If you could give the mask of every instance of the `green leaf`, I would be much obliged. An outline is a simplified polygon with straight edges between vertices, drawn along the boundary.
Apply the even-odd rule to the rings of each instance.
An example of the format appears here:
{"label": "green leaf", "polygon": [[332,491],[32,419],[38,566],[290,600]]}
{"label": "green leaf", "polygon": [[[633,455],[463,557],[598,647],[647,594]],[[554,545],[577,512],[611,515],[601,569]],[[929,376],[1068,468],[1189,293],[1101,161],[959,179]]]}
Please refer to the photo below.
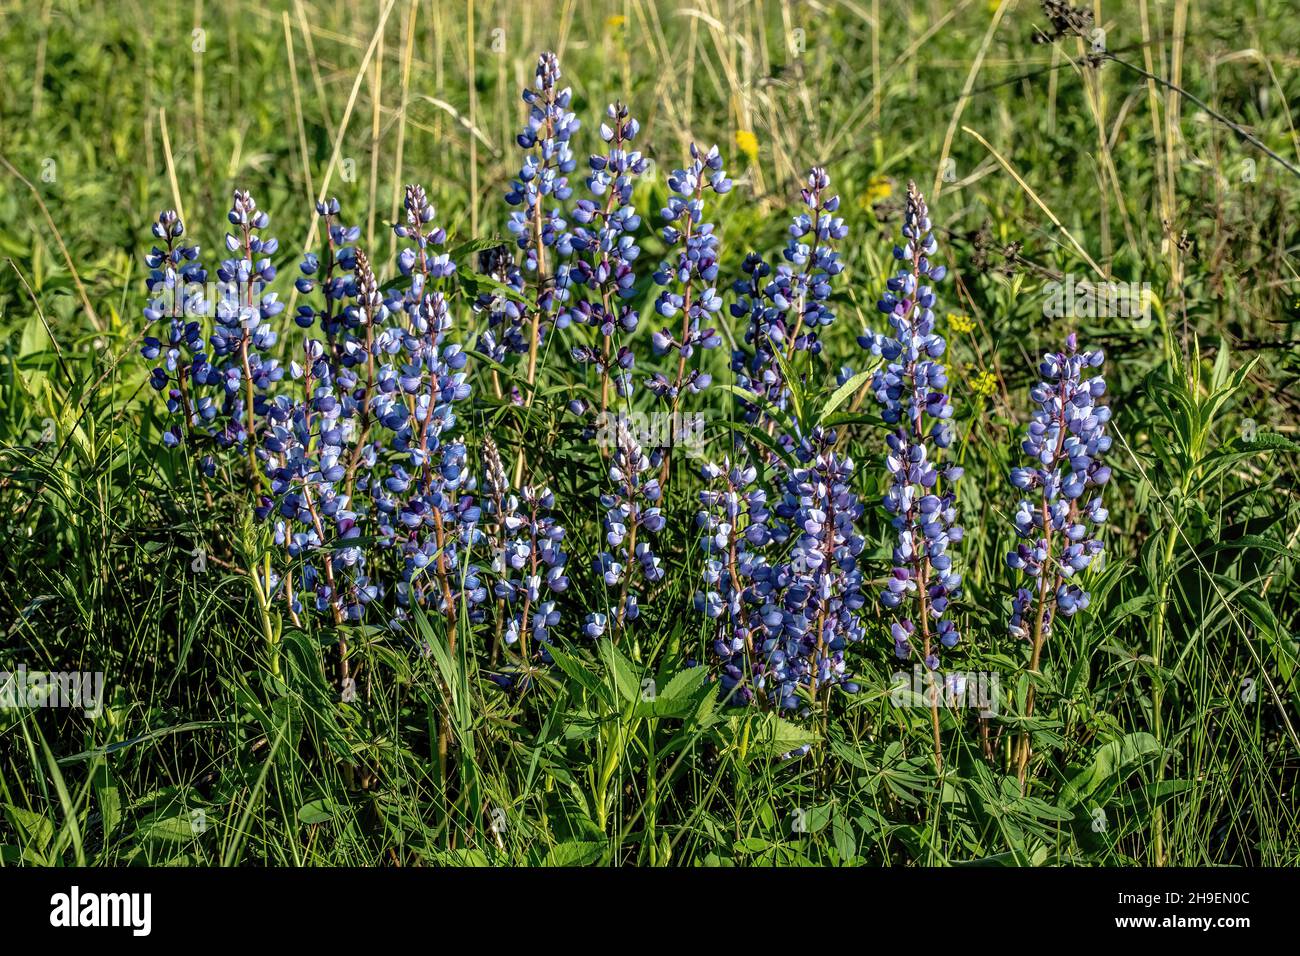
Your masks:
{"label": "green leaf", "polygon": [[779,424],[783,430],[790,434],[794,434],[796,430],[795,423],[785,411],[774,405],[764,397],[729,383],[723,383],[721,387],[747,402],[760,408],[767,415]]}
{"label": "green leaf", "polygon": [[489,863],[487,856],[482,850],[473,848],[463,848],[455,850],[443,851],[437,854],[438,863],[450,867],[469,867],[480,868],[487,867]]}
{"label": "green leaf", "polygon": [[795,421],[801,424],[805,424],[804,409],[804,401],[799,377],[795,373],[789,360],[783,355],[779,349],[774,349],[772,353],[780,368],[786,387],[790,394],[790,401],[794,411]]}
{"label": "green leaf", "polygon": [[571,841],[559,844],[550,850],[543,861],[543,866],[554,867],[569,867],[586,866],[596,863],[605,851],[605,844],[594,841]]}
{"label": "green leaf", "polygon": [[40,814],[7,804],[4,808],[5,814],[14,828],[25,837],[28,843],[33,845],[36,850],[43,852],[54,835],[54,825],[50,820]]}
{"label": "green leaf", "polygon": [[112,777],[107,764],[103,763],[96,768],[92,777],[97,801],[99,805],[104,835],[106,840],[110,837],[121,819],[121,796],[118,787],[113,784]]}
{"label": "green leaf", "polygon": [[333,819],[335,814],[335,807],[330,800],[323,798],[310,801],[298,809],[298,818],[301,823],[308,825],[323,823]]}
{"label": "green leaf", "polygon": [[674,675],[657,695],[659,699],[667,701],[679,701],[694,697],[697,690],[702,686],[708,675],[708,669],[701,666],[688,668]]}
{"label": "green leaf", "polygon": [[631,662],[616,646],[611,639],[605,639],[600,642],[599,649],[600,656],[619,696],[626,702],[631,703],[639,701],[641,696],[640,678],[637,670]]}
{"label": "green leaf", "polygon": [[1144,762],[1157,756],[1163,750],[1155,737],[1149,733],[1135,732],[1104,744],[1096,749],[1088,766],[1071,778],[1067,783],[1058,801],[1058,805],[1063,808],[1072,808],[1105,786],[1117,784]]}
{"label": "green leaf", "polygon": [[873,376],[873,370],[867,370],[855,374],[838,387],[823,406],[818,415],[817,424],[825,424],[827,417],[831,414],[853,395]]}
{"label": "green leaf", "polygon": [[608,703],[611,699],[609,689],[599,678],[596,674],[589,670],[578,660],[566,652],[552,646],[549,650],[556,665],[568,676],[575,681],[596,700]]}
{"label": "green leaf", "polygon": [[775,758],[805,745],[816,743],[820,736],[815,731],[799,725],[773,714],[766,713],[756,718],[752,727],[748,753],[750,757],[760,757]]}
{"label": "green leaf", "polygon": [[150,819],[141,825],[139,834],[140,839],[174,843],[191,841],[197,834],[193,820],[187,810]]}
{"label": "green leaf", "polygon": [[1222,542],[1212,548],[1210,553],[1226,550],[1241,550],[1254,549],[1287,556],[1295,555],[1295,550],[1289,547],[1284,543],[1262,535],[1247,534],[1238,538]]}
{"label": "green leaf", "polygon": [[450,250],[449,255],[452,261],[459,263],[467,257],[476,253],[501,246],[506,244],[506,240],[499,236],[488,236],[465,241],[456,245]]}
{"label": "green leaf", "polygon": [[832,828],[833,840],[838,854],[842,863],[847,862],[855,856],[857,851],[857,841],[851,821],[841,813],[836,813],[832,822]]}

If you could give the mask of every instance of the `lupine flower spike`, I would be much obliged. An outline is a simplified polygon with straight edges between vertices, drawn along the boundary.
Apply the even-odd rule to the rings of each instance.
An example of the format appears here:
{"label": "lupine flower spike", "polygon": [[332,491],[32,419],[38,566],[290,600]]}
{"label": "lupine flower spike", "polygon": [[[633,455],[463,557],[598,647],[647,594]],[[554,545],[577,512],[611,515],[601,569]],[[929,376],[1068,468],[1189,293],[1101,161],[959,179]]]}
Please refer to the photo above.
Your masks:
{"label": "lupine flower spike", "polygon": [[603,416],[609,407],[611,382],[620,398],[631,395],[633,354],[626,345],[614,349],[615,333],[631,334],[638,327],[639,313],[627,303],[635,293],[635,265],[641,251],[634,238],[642,222],[631,201],[635,178],[644,172],[648,162],[632,146],[640,127],[623,104],[610,104],[599,134],[608,147],[607,152],[589,157],[590,174],[586,182],[592,198],[577,201],[573,214],[575,221],[573,244],[578,255],[570,271],[573,287],[584,289],[587,294],[569,308],[575,322],[597,330],[598,346],[578,345],[571,350],[577,363],[593,365],[600,377],[600,412]]}
{"label": "lupine flower spike", "polygon": [[493,527],[493,571],[497,579],[493,590],[503,611],[504,635],[507,645],[518,649],[521,659],[526,663],[531,660],[530,635],[542,646],[550,642],[550,633],[561,621],[555,600],[542,600],[547,595],[564,593],[569,583],[564,570],[568,557],[561,547],[566,531],[550,513],[556,504],[552,490],[525,487],[518,496],[510,491],[498,449],[489,436],[485,442],[487,512]]}
{"label": "lupine flower spike", "polygon": [[858,689],[843,657],[846,647],[862,639],[865,629],[860,611],[864,604],[858,560],[865,543],[855,527],[864,510],[850,487],[855,463],[835,452],[836,433],[817,429],[799,448],[800,467],[790,470],[785,482],[785,496],[774,512],[788,522],[794,542],[787,567],[771,581],[783,589],[780,627],[774,627],[775,615],[767,614],[764,647],[782,707],[795,707],[795,687],[802,684],[815,704],[820,691],[837,684],[851,694]]}
{"label": "lupine flower spike", "polygon": [[[938,645],[951,648],[960,640],[957,628],[948,615],[950,599],[960,596],[961,577],[954,569],[949,547],[962,539],[962,528],[956,524],[955,495],[951,487],[962,474],[962,468],[941,459],[954,440],[946,370],[940,359],[947,345],[935,329],[935,297],[930,284],[944,279],[946,269],[931,262],[936,246],[926,204],[914,183],[909,183],[903,233],[904,244],[893,249],[900,266],[877,308],[888,317],[893,336],[867,336],[864,342],[889,363],[874,375],[873,388],[885,422],[895,428],[887,439],[888,487],[883,501],[897,535],[892,570],[880,602],[896,614],[891,629],[897,657],[907,659],[916,649],[931,672],[939,668]],[[932,711],[936,767],[942,768],[937,696]]]}
{"label": "lupine flower spike", "polygon": [[[1100,489],[1108,482],[1111,471],[1101,460],[1112,441],[1104,432],[1111,410],[1095,403],[1106,392],[1103,376],[1084,377],[1087,370],[1101,368],[1105,354],[1100,350],[1079,352],[1076,334],[1069,334],[1063,351],[1045,354],[1038,370],[1043,379],[1030,391],[1035,407],[1021,448],[1032,464],[1012,469],[1010,479],[1013,486],[1030,496],[1020,500],[1014,519],[1020,541],[1006,561],[1024,580],[1013,600],[1009,629],[1011,636],[1031,642],[1030,671],[1038,671],[1043,647],[1058,616],[1069,617],[1088,606],[1090,598],[1076,577],[1099,561],[1103,547],[1097,534],[1109,515],[1102,503]],[[1029,757],[1029,736],[1021,736],[1018,771],[1022,782]],[[1032,715],[1034,703],[1032,684],[1026,704],[1026,715]]]}
{"label": "lupine flower spike", "polygon": [[[703,507],[696,518],[705,555],[704,589],[695,596],[696,609],[721,623],[713,648],[720,660],[722,687],[741,701],[756,699],[788,711],[801,707],[800,693],[828,705],[832,685],[854,694],[857,690],[843,652],[863,637],[861,574],[857,562],[865,543],[855,527],[863,509],[849,485],[855,466],[834,452],[835,432],[817,430],[797,449],[801,464],[784,474],[781,501],[769,511],[766,494],[756,486],[756,469],[706,464],[701,474],[713,486],[699,495]],[[793,546],[784,557],[771,556],[793,538]]]}
{"label": "lupine flower spike", "polygon": [[[675,321],[680,314],[680,328],[674,332],[667,324],[653,334],[652,341],[656,356],[677,354],[676,372],[672,379],[658,371],[645,384],[667,407],[673,418],[679,410],[683,392],[698,393],[710,386],[712,376],[698,368],[688,368],[697,349],[714,349],[723,341],[716,327],[707,324],[721,310],[722,300],[717,290],[719,243],[713,223],[704,220],[704,192],[710,191],[719,196],[731,191],[732,181],[726,177],[721,156],[715,145],[706,153],[693,144],[690,148],[691,162],[685,169],[676,170],[667,178],[671,194],[661,216],[665,223],[661,236],[672,252],[653,275],[655,283],[663,288],[656,300],[655,309],[661,318]],[[670,459],[665,453],[661,480],[667,480]]]}
{"label": "lupine flower spike", "polygon": [[[828,301],[832,291],[832,280],[844,270],[833,244],[847,236],[847,225],[834,214],[839,208],[839,196],[828,195],[830,180],[824,168],[813,167],[801,192],[802,211],[789,226],[790,238],[784,251],[784,261],[774,269],[757,253],[748,254],[742,267],[746,277],[733,284],[738,299],[730,306],[733,317],[749,319],[744,342],[753,350],[751,355],[739,350],[732,357],[732,370],[737,373],[737,386],[762,397],[778,409],[786,410],[789,394],[778,355],[789,360],[797,350],[817,354],[821,349],[818,330],[831,324],[836,316]],[[740,402],[746,421],[755,422],[762,416],[757,404]]]}
{"label": "lupine flower spike", "polygon": [[767,545],[772,541],[767,494],[758,484],[756,468],[735,466],[725,459],[721,465],[705,464],[700,473],[710,487],[698,493],[701,507],[696,520],[705,557],[703,577],[704,588],[694,596],[695,609],[720,623],[712,645],[721,667],[720,677],[724,691],[740,702],[749,702],[767,686],[766,668],[759,662],[754,636],[761,633],[762,619],[757,609],[764,603],[757,591],[758,580],[765,579]]}
{"label": "lupine flower spike", "polygon": [[150,324],[166,325],[161,338],[153,334],[145,336],[140,354],[148,361],[163,360],[151,370],[150,383],[155,390],[166,393],[166,406],[170,414],[179,417],[179,423],[168,427],[162,435],[163,444],[173,448],[188,440],[194,446],[207,437],[223,448],[234,439],[230,432],[217,424],[218,413],[224,411],[223,376],[209,363],[200,318],[208,308],[201,296],[187,296],[186,287],[192,284],[200,287],[208,278],[199,258],[200,247],[182,244],[185,227],[174,210],[162,211],[152,228],[153,236],[166,247],[154,246],[144,260],[151,271],[146,281],[149,297],[143,313]]}
{"label": "lupine flower spike", "polygon": [[607,549],[594,560],[594,569],[607,588],[617,589],[617,605],[607,613],[595,612],[588,615],[583,630],[587,638],[601,637],[612,623],[617,634],[639,616],[638,596],[632,584],[638,578],[646,584],[654,584],[662,579],[665,572],[646,532],[657,534],[665,524],[659,505],[661,493],[659,480],[652,475],[652,463],[623,419],[615,420],[615,448],[609,469],[609,478],[615,489],[601,496],[600,501],[605,510],[604,526]]}
{"label": "lupine flower spike", "polygon": [[527,380],[530,385],[535,382],[538,347],[551,322],[561,329],[569,322],[563,307],[569,293],[569,266],[563,261],[573,252],[573,237],[559,205],[572,196],[568,176],[576,167],[569,140],[581,124],[569,109],[572,91],[558,86],[561,74],[558,58],[548,51],[539,57],[533,88],[523,91],[523,98],[529,107],[529,117],[523,130],[516,138],[518,146],[527,152],[518,176],[506,196],[507,203],[520,208],[511,214],[508,226],[524,256],[522,269],[535,280],[536,296],[527,343]]}

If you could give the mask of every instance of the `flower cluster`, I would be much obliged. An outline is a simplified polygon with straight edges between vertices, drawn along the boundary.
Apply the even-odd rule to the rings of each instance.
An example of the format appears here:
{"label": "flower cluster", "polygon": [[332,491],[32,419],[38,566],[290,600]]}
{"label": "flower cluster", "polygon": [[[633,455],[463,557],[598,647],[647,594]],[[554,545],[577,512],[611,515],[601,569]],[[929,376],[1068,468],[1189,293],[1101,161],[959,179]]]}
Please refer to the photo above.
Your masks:
{"label": "flower cluster", "polygon": [[[753,352],[736,351],[731,360],[739,387],[760,396],[779,409],[786,409],[788,392],[778,354],[788,359],[796,351],[821,352],[818,329],[831,324],[836,316],[828,301],[832,291],[831,280],[844,270],[832,243],[847,236],[847,225],[833,214],[839,209],[839,196],[827,195],[831,181],[824,169],[814,166],[800,195],[805,210],[792,220],[783,262],[774,269],[760,254],[750,252],[742,266],[745,276],[733,285],[738,297],[730,309],[735,319],[748,319],[744,341]],[[760,408],[752,402],[740,402],[746,420],[753,423],[760,418]]]}
{"label": "flower cluster", "polygon": [[568,588],[569,582],[564,570],[569,556],[561,549],[566,531],[551,513],[555,505],[555,494],[548,488],[538,490],[527,486],[517,495],[511,492],[505,470],[495,443],[488,436],[483,445],[486,469],[484,488],[487,519],[492,525],[492,569],[497,578],[493,593],[506,607],[505,640],[508,645],[518,646],[521,658],[530,658],[529,637],[533,637],[542,644],[551,643],[550,631],[559,624],[561,615],[554,600],[543,600],[544,594],[561,594]]}
{"label": "flower cluster", "polygon": [[717,290],[719,244],[713,223],[704,220],[704,193],[726,194],[732,187],[732,181],[726,177],[720,153],[715,145],[706,154],[693,143],[690,148],[691,162],[686,169],[675,170],[667,179],[671,195],[660,215],[666,223],[661,236],[676,255],[663,262],[653,276],[655,283],[663,288],[656,300],[655,310],[664,320],[681,316],[681,329],[675,333],[665,325],[653,334],[652,341],[656,355],[678,354],[676,376],[671,380],[660,371],[645,382],[648,389],[676,409],[683,389],[696,394],[709,386],[712,377],[698,368],[688,371],[687,367],[696,350],[716,348],[723,340],[715,327],[705,325],[721,310],[722,300]]}
{"label": "flower cluster", "polygon": [[402,274],[412,280],[404,295],[408,310],[420,302],[427,282],[451,276],[457,269],[444,248],[446,241],[446,231],[441,227],[432,225],[435,215],[435,211],[423,187],[417,184],[406,185],[403,205],[405,221],[394,225],[394,232],[397,237],[408,241],[398,256],[398,265]]}
{"label": "flower cluster", "polygon": [[[535,368],[536,351],[550,321],[561,329],[569,323],[564,305],[568,298],[569,266],[564,262],[574,251],[574,236],[560,206],[573,195],[568,176],[577,166],[569,141],[581,124],[569,108],[573,91],[558,86],[561,74],[557,55],[547,52],[539,56],[533,88],[523,91],[523,98],[530,108],[526,125],[515,141],[527,153],[517,178],[506,195],[507,203],[517,208],[509,217],[508,227],[523,253],[522,271],[534,277],[538,294],[533,309],[533,325],[524,344],[530,356],[530,381]],[[517,349],[518,341],[507,335],[503,343],[512,350]],[[548,252],[557,260],[548,264]]]}
{"label": "flower cluster", "polygon": [[963,473],[959,466],[942,463],[942,454],[953,442],[946,369],[939,360],[947,345],[935,330],[934,295],[929,283],[941,281],[947,270],[930,262],[936,247],[925,201],[913,183],[909,184],[903,232],[905,244],[893,250],[901,264],[877,308],[888,317],[894,336],[869,336],[865,343],[877,349],[888,364],[874,375],[873,388],[885,422],[895,427],[887,439],[888,487],[883,501],[898,537],[893,550],[893,568],[880,600],[886,608],[901,610],[891,629],[898,657],[910,657],[919,627],[920,653],[927,666],[934,670],[940,664],[932,640],[953,648],[960,638],[954,622],[945,616],[951,599],[960,595],[961,577],[954,569],[949,547],[962,539],[962,529],[956,523],[955,495],[950,487]]}
{"label": "flower cluster", "polygon": [[766,676],[755,652],[754,633],[762,630],[762,619],[758,611],[763,603],[757,592],[757,581],[765,576],[767,563],[766,548],[775,536],[785,538],[783,526],[774,531],[768,526],[771,519],[767,492],[757,485],[758,471],[752,466],[742,467],[725,460],[722,465],[704,464],[700,474],[710,486],[698,494],[702,508],[695,517],[705,558],[703,576],[705,589],[695,593],[695,608],[710,619],[723,621],[712,643],[721,667],[720,677],[724,690],[742,700],[752,700],[754,687],[763,688]]}
{"label": "flower cluster", "polygon": [[344,301],[355,294],[354,278],[350,275],[355,266],[355,249],[352,245],[360,237],[360,227],[344,225],[338,221],[340,206],[336,198],[316,203],[316,213],[324,222],[326,241],[326,258],[323,265],[315,253],[305,255],[299,265],[302,274],[294,283],[299,294],[308,295],[320,284],[324,301],[319,309],[307,301],[298,307],[295,322],[301,328],[310,329],[318,322],[326,337],[330,353],[337,359],[339,354],[336,344],[344,330],[345,316]]}
{"label": "flower cluster", "polygon": [[216,426],[215,419],[220,411],[228,418],[231,402],[229,393],[220,387],[225,379],[209,362],[200,322],[195,317],[207,308],[201,296],[189,297],[185,287],[205,283],[208,275],[199,258],[200,246],[181,243],[186,231],[175,210],[162,211],[152,228],[154,237],[165,244],[165,248],[155,245],[144,259],[150,271],[146,281],[149,298],[143,311],[149,324],[165,323],[164,339],[150,334],[143,339],[142,356],[151,362],[162,358],[162,364],[151,369],[150,384],[155,390],[166,393],[166,405],[171,415],[180,416],[180,423],[168,427],[162,438],[168,447],[179,446],[186,436],[195,437],[200,433],[213,438],[225,448],[236,440],[236,429]]}
{"label": "flower cluster", "polygon": [[[191,291],[208,283],[204,262],[173,210],[153,223],[143,352],[170,416],[162,441],[199,457],[199,472],[242,479],[260,529],[237,541],[268,646],[280,643],[276,615],[337,640],[342,699],[356,698],[347,645],[356,624],[400,629],[425,610],[440,617],[450,652],[489,619],[508,662],[488,679],[518,691],[542,663],[565,662],[554,646],[563,636],[622,639],[650,601],[665,593],[663,501],[674,450],[691,450],[678,433],[684,398],[711,385],[700,353],[722,343],[719,240],[705,203],[731,190],[718,149],[691,147],[689,164],[669,175],[662,234],[668,253],[653,275],[657,328],[647,331],[662,364],[645,382],[654,430],[633,432],[633,336],[641,324],[636,184],[650,165],[635,146],[641,127],[622,103],[609,105],[599,131],[604,150],[589,157],[583,197],[574,201],[572,138],[579,127],[555,55],[540,56],[518,145],[527,153],[509,192],[511,245],[479,250],[481,275],[460,275],[425,189],[407,185],[395,234],[396,276],[381,276],[333,198],[316,204],[322,247],[299,261],[292,325],[275,291],[277,240],[266,235],[271,219],[245,190],[233,193],[217,302]],[[835,431],[787,415],[791,394],[819,369],[847,230],[825,169],[809,171],[781,258],[747,255],[730,314],[744,323],[744,344],[730,356],[747,422],[762,425],[760,449],[738,438],[721,465],[704,465],[696,520],[704,567],[694,606],[709,624],[719,687],[729,700],[803,715],[858,687],[846,653],[866,636],[861,502],[853,489],[856,468]],[[892,524],[892,564],[880,590],[896,655],[938,671],[942,650],[960,642],[952,604],[963,592],[953,553],[964,534],[957,520],[955,434],[934,286],[944,278],[924,197],[909,183],[896,270],[877,306],[890,328],[858,340],[881,360],[869,384],[887,426],[883,504]],[[1010,472],[1022,496],[1013,519],[1019,539],[1006,560],[1018,577],[1008,630],[1033,642],[1032,671],[1055,622],[1090,605],[1080,576],[1099,562],[1109,439],[1102,351],[1082,351],[1071,334],[1063,350],[1044,355],[1023,448],[1029,463]],[[555,494],[523,453],[547,431],[516,414],[495,420],[521,437],[512,479],[493,438],[461,427],[473,394],[470,340],[493,361],[483,373],[502,401],[546,402],[573,384],[535,388],[539,346],[568,327],[567,353],[599,377],[603,542],[572,566]],[[475,338],[452,319],[460,289],[486,322]],[[608,596],[584,603],[570,596],[574,577]],[[943,769],[938,702],[931,704],[936,766]],[[585,417],[590,392],[560,399]],[[950,315],[949,328],[966,335],[974,321]],[[528,376],[499,362],[526,354]],[[1019,760],[1022,775],[1031,744],[1024,735]],[[860,383],[845,365],[835,381]]]}
{"label": "flower cluster", "polygon": [[[284,306],[262,287],[274,279],[275,240],[262,237],[270,219],[244,190],[234,193],[226,245],[232,256],[222,262],[217,275],[234,294],[222,294],[205,343],[200,322],[171,316],[166,357],[150,378],[168,393],[168,407],[183,415],[184,428],[169,428],[166,443],[213,441],[218,448],[240,448],[250,459],[258,519],[271,522],[274,541],[288,560],[258,574],[265,601],[281,596],[295,622],[309,609],[326,615],[334,624],[362,621],[367,607],[391,592],[395,622],[414,604],[430,604],[451,618],[464,603],[472,608],[487,597],[477,569],[459,556],[482,536],[464,444],[456,436],[455,404],[470,397],[466,352],[447,338],[452,326],[444,294],[431,286],[454,272],[423,188],[406,189],[405,221],[394,228],[405,244],[397,262],[410,283],[382,292],[366,254],[354,244],[360,230],[339,223],[336,199],[317,204],[327,240],[324,263],[314,253],[303,257],[295,287],[303,297],[322,290],[320,306],[305,303],[294,315],[298,328],[319,328],[324,338],[307,337],[288,371],[267,354],[279,337],[271,322]],[[173,213],[162,213],[153,231],[167,246],[150,252],[150,319],[162,321],[161,297],[179,283],[204,281],[197,248],[178,244],[185,231]],[[160,357],[163,343],[151,336],[142,350],[147,359]]]}
{"label": "flower cluster", "polygon": [[[864,510],[850,486],[855,465],[834,451],[835,432],[817,430],[799,447],[799,466],[786,469],[781,480],[781,500],[769,511],[766,493],[753,486],[757,475],[753,468],[705,466],[702,475],[716,486],[701,493],[702,508],[697,517],[706,558],[703,590],[696,597],[697,610],[725,622],[713,645],[721,663],[723,687],[745,700],[757,697],[784,709],[799,708],[801,691],[815,701],[821,691],[837,685],[851,693],[857,690],[843,656],[846,648],[864,636],[862,577],[858,562],[865,541],[855,528]],[[778,559],[767,553],[792,542],[788,554]]]}
{"label": "flower cluster", "polygon": [[[431,604],[450,618],[455,614],[459,595],[475,606],[487,596],[476,569],[459,560],[459,549],[474,542],[480,514],[472,496],[458,494],[469,479],[463,442],[448,437],[457,424],[453,404],[469,397],[465,352],[445,339],[452,326],[443,293],[426,289],[426,282],[449,274],[450,265],[429,249],[441,242],[441,229],[423,230],[433,217],[420,188],[407,189],[407,222],[396,227],[399,236],[410,241],[398,260],[413,278],[409,288],[382,295],[366,254],[358,248],[339,258],[354,264],[348,295],[341,299],[334,341],[306,340],[303,365],[294,364],[294,376],[303,380],[304,401],[278,398],[264,452],[278,502],[277,540],[288,543],[290,557],[304,560],[301,587],[314,589],[317,609],[332,608],[335,620],[361,620],[365,605],[386,593],[385,583],[367,571],[367,550],[349,542],[364,535],[377,538],[379,549],[396,553],[400,568],[394,580],[396,622],[415,604]],[[315,263],[303,263],[304,275],[313,274]]]}
{"label": "flower cluster", "polygon": [[[848,229],[842,218],[834,215],[840,204],[838,195],[827,195],[830,185],[830,179],[824,168],[814,166],[801,193],[802,204],[807,210],[797,215],[789,228],[790,238],[784,253],[791,276],[791,287],[798,312],[792,343],[794,349],[818,353],[821,348],[817,330],[833,323],[835,314],[828,302],[831,292],[831,280],[843,271],[843,264],[832,244],[848,236]],[[801,328],[807,331],[805,335],[800,335]]]}
{"label": "flower cluster", "polygon": [[[154,235],[168,244],[166,250],[155,246],[145,260],[152,271],[148,282],[152,298],[144,313],[151,322],[169,318],[164,362],[150,373],[153,388],[167,392],[167,408],[183,420],[164,433],[164,443],[175,447],[188,437],[193,446],[211,441],[221,450],[237,446],[249,456],[250,468],[258,475],[253,454],[257,416],[265,411],[265,395],[285,374],[278,361],[264,354],[277,343],[278,335],[268,321],[284,309],[275,292],[262,291],[277,275],[269,257],[278,250],[278,241],[260,236],[270,220],[246,191],[235,191],[228,219],[237,231],[227,233],[225,243],[231,258],[223,259],[217,271],[221,292],[214,311],[215,321],[206,341],[194,316],[207,314],[209,307],[200,294],[192,297],[177,284],[206,281],[197,246],[179,245],[185,229],[173,211],[163,212],[154,226]],[[163,343],[152,335],[143,341],[142,356],[153,361],[163,355]],[[202,462],[205,473],[212,475],[216,463],[209,457]]]}
{"label": "flower cluster", "polygon": [[1110,469],[1100,460],[1112,443],[1105,431],[1111,409],[1095,404],[1106,391],[1103,377],[1084,378],[1085,370],[1101,367],[1105,357],[1101,350],[1079,352],[1076,334],[1069,334],[1063,351],[1045,354],[1038,370],[1043,379],[1030,391],[1035,408],[1021,448],[1033,464],[1011,469],[1011,482],[1018,490],[1036,493],[1034,500],[1021,499],[1014,520],[1021,541],[1007,559],[1009,566],[1023,575],[1029,586],[1018,587],[1008,630],[1014,637],[1039,641],[1049,636],[1057,612],[1068,617],[1089,605],[1089,593],[1078,584],[1075,575],[1091,567],[1103,550],[1096,532],[1109,516],[1101,501],[1100,489],[1110,478]]}
{"label": "flower cluster", "polygon": [[803,450],[804,465],[789,472],[783,501],[775,507],[775,514],[789,522],[794,543],[787,566],[769,580],[782,592],[779,625],[774,614],[775,602],[764,616],[765,632],[761,652],[773,678],[772,696],[784,707],[795,707],[798,687],[804,686],[815,701],[819,689],[839,684],[849,693],[858,690],[845,666],[844,649],[864,636],[864,626],[860,612],[865,603],[858,560],[865,542],[855,529],[864,509],[849,486],[854,472],[853,461],[834,452],[835,433],[814,434]]}
{"label": "flower cluster", "polygon": [[478,292],[473,305],[473,311],[478,314],[487,313],[488,325],[479,335],[477,345],[480,351],[494,361],[500,363],[510,354],[525,354],[528,350],[528,333],[525,326],[526,312],[523,302],[524,278],[508,246],[500,245],[480,251],[478,265],[479,272],[495,284],[496,288]]}
{"label": "flower cluster", "polygon": [[[607,548],[593,562],[594,570],[608,588],[619,588],[618,604],[612,612],[615,626],[620,629],[639,616],[638,596],[632,588],[633,578],[639,577],[645,584],[654,584],[664,577],[664,569],[643,532],[658,533],[665,524],[659,505],[661,494],[660,481],[651,474],[653,465],[621,416],[616,423],[615,447],[608,473],[615,490],[601,495],[600,501],[605,513],[603,524]],[[593,612],[587,616],[583,632],[593,638],[601,636],[609,626],[609,613]]]}
{"label": "flower cluster", "polygon": [[569,308],[570,319],[598,331],[599,347],[577,346],[571,352],[577,362],[594,366],[601,380],[601,411],[608,407],[611,380],[621,398],[631,395],[633,354],[626,346],[614,349],[612,343],[616,330],[628,335],[636,330],[640,315],[630,304],[636,281],[635,265],[641,251],[634,237],[642,222],[631,200],[635,179],[647,169],[647,160],[631,146],[639,131],[639,124],[622,104],[614,103],[606,109],[606,122],[600,125],[600,137],[608,146],[607,152],[589,157],[590,174],[585,181],[592,197],[577,201],[573,215],[575,222],[573,245],[579,254],[569,271],[572,285],[586,290],[588,294]]}

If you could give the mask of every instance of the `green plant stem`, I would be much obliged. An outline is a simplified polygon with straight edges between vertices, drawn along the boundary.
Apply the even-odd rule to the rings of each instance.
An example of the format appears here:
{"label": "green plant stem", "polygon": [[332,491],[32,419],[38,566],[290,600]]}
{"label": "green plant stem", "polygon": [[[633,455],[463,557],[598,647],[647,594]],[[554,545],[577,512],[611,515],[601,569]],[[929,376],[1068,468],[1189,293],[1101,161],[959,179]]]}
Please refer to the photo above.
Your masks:
{"label": "green plant stem", "polygon": [[[258,604],[260,623],[268,654],[268,666],[273,677],[279,678],[281,670],[278,641],[270,614],[271,600],[270,595],[259,580],[257,567],[255,563],[249,573]],[[270,578],[270,557],[269,553],[263,557],[263,568],[268,586]]]}

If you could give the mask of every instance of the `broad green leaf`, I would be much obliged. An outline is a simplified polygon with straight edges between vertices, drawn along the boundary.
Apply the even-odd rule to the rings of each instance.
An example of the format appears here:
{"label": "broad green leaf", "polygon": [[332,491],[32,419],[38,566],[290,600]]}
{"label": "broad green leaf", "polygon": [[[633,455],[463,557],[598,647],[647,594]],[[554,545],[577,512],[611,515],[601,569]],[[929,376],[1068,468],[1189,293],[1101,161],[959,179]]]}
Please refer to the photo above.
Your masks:
{"label": "broad green leaf", "polygon": [[1157,756],[1162,748],[1154,736],[1144,732],[1135,732],[1102,745],[1095,750],[1089,764],[1067,782],[1058,801],[1058,805],[1063,808],[1072,808],[1105,786],[1117,784],[1142,763]]}
{"label": "broad green leaf", "polygon": [[848,379],[835,390],[821,409],[817,417],[817,424],[825,424],[828,417],[861,388],[874,374],[872,370],[868,370],[857,373]]}
{"label": "broad green leaf", "polygon": [[310,801],[298,809],[298,818],[300,822],[307,825],[323,823],[333,819],[335,814],[335,808],[332,802],[327,797]]}
{"label": "broad green leaf", "polygon": [[628,703],[639,701],[641,697],[641,683],[637,668],[632,663],[608,637],[600,642],[599,653],[616,690],[621,698]]}
{"label": "broad green leaf", "polygon": [[549,651],[556,665],[568,676],[574,680],[596,700],[608,703],[611,699],[609,688],[600,680],[599,676],[587,668],[576,658],[558,648],[552,647]]}
{"label": "broad green leaf", "polygon": [[575,867],[592,865],[600,859],[605,850],[605,844],[594,841],[571,841],[554,846],[547,854],[543,862],[543,866],[552,867]]}

